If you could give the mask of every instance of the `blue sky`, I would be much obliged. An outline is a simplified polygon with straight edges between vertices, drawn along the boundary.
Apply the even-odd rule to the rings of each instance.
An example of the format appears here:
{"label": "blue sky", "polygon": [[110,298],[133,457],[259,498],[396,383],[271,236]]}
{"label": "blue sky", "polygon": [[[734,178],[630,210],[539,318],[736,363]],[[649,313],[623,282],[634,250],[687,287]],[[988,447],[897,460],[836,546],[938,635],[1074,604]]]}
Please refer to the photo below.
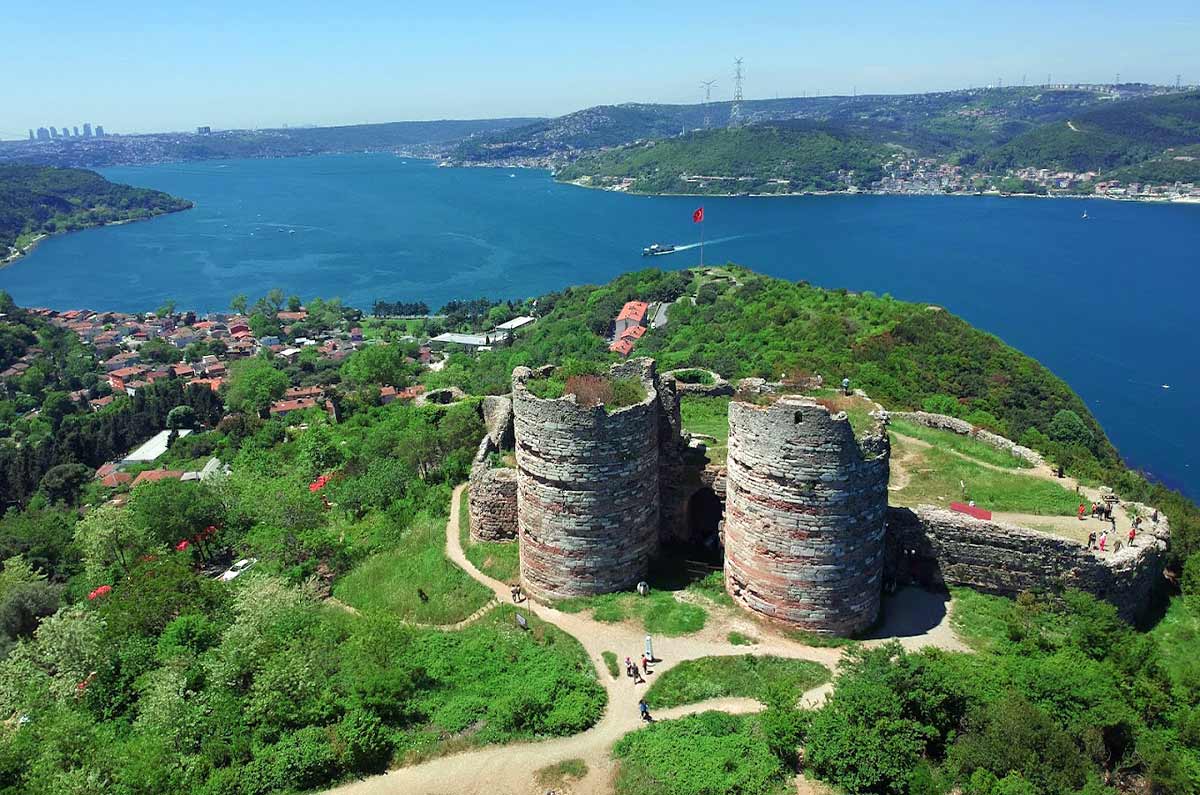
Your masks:
{"label": "blue sky", "polygon": [[732,58],[744,56],[747,98],[824,93],[900,93],[1022,81],[1111,81],[1118,71],[1123,80],[1166,83],[1182,72],[1184,82],[1200,83],[1200,4],[1194,0],[1145,3],[1044,0],[1040,2],[861,2],[661,3],[616,0],[588,3],[461,2],[443,3],[213,0],[197,3],[168,0],[10,2],[0,16],[3,68],[0,90],[0,138],[24,137],[29,127],[97,122],[114,132],[177,130],[208,124],[220,128],[558,114],[595,104],[631,101],[694,102],[701,98],[700,80],[717,80],[713,99],[730,97]]}

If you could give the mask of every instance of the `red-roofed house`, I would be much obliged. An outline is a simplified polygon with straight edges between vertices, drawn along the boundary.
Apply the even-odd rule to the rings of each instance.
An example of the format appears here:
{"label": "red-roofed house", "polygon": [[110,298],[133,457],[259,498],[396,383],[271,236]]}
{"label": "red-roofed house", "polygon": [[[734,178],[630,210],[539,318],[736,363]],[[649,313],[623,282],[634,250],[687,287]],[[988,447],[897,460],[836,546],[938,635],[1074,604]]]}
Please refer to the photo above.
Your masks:
{"label": "red-roofed house", "polygon": [[297,399],[277,401],[270,406],[270,415],[273,417],[282,417],[292,412],[316,407],[318,405],[317,401],[311,398],[297,398]]}
{"label": "red-roofed house", "polygon": [[614,342],[609,346],[609,350],[616,352],[625,357],[629,356],[633,349],[634,345],[633,341],[627,337],[622,337]]}
{"label": "red-roofed house", "polygon": [[100,481],[103,486],[107,488],[117,488],[117,487],[130,484],[134,480],[133,476],[125,472],[113,472],[104,476]]}
{"label": "red-roofed house", "polygon": [[120,368],[109,373],[109,383],[114,392],[122,392],[126,391],[127,386],[143,373],[147,372],[148,368],[140,366],[133,366]]}
{"label": "red-roofed house", "polygon": [[615,335],[619,337],[623,332],[632,327],[644,325],[649,307],[648,303],[637,301],[630,301],[623,306],[615,321]]}
{"label": "red-roofed house", "polygon": [[148,470],[140,473],[132,480],[132,488],[145,482],[157,482],[163,480],[171,479],[180,480],[184,474],[182,471],[168,470]]}
{"label": "red-roofed house", "polygon": [[633,340],[635,341],[643,336],[647,330],[644,326],[632,326],[620,334],[621,338]]}
{"label": "red-roofed house", "polygon": [[224,383],[224,378],[193,378],[187,382],[189,386],[194,384],[197,385],[208,386],[212,391],[217,392]]}
{"label": "red-roofed house", "polygon": [[302,309],[302,310],[294,312],[290,311],[279,311],[276,316],[280,323],[293,323],[305,320],[307,317],[307,311]]}

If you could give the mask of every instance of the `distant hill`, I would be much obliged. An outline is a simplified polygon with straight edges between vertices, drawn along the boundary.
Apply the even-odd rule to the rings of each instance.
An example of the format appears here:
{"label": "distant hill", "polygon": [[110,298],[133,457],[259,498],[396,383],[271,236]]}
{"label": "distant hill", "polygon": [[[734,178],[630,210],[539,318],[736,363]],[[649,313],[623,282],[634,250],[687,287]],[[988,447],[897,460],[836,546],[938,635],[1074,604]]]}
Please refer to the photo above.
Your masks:
{"label": "distant hill", "polygon": [[[894,150],[832,125],[800,120],[697,132],[655,142],[635,144],[584,157],[558,171],[559,179],[576,180],[590,177],[597,185],[621,178],[633,178],[632,192],[740,193],[787,192],[810,190],[840,190],[852,185],[862,186],[880,178],[882,163]],[[839,172],[851,172],[844,181],[839,176]]]}
{"label": "distant hill", "polygon": [[24,248],[37,235],[64,232],[116,222],[147,218],[161,214],[190,208],[192,203],[159,191],[112,183],[93,171],[24,165],[0,165],[0,261],[4,260],[12,247]]}
{"label": "distant hill", "polygon": [[981,159],[981,164],[992,169],[1032,166],[1067,169],[1076,171],[1104,170],[1133,165],[1160,157],[1169,148],[1200,143],[1200,91],[1110,103],[1052,124],[1046,124],[1015,138]]}
{"label": "distant hill", "polygon": [[[1070,118],[1098,105],[1113,95],[1101,87],[1060,89],[1014,87],[903,95],[830,96],[747,101],[742,104],[741,121],[747,124],[793,120],[825,122],[878,142],[897,142],[925,153],[976,152],[996,147],[1044,123]],[[458,162],[480,164],[519,160],[569,160],[587,151],[679,135],[683,131],[709,127],[722,128],[731,125],[732,102],[716,102],[709,105],[630,104],[593,107],[556,118],[476,136],[455,146],[449,156]],[[1122,96],[1139,96],[1155,90],[1152,86],[1122,86]]]}
{"label": "distant hill", "polygon": [[238,158],[301,156],[340,152],[389,151],[400,149],[427,149],[434,155],[452,144],[476,135],[494,133],[516,126],[525,126],[537,120],[525,117],[504,119],[415,121],[328,127],[220,131],[208,134],[176,133],[60,139],[46,142],[17,141],[0,143],[0,161],[26,162],[71,167],[105,167],[114,165]]}

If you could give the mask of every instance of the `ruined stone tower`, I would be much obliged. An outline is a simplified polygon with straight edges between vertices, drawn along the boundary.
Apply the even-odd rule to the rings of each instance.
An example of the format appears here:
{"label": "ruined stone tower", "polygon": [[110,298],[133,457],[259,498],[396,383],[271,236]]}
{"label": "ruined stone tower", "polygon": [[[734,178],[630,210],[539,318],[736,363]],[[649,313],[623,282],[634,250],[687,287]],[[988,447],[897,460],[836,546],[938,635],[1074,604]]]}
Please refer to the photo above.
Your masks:
{"label": "ruined stone tower", "polygon": [[573,395],[544,400],[526,387],[536,375],[529,368],[517,367],[513,374],[513,407],[517,472],[517,502],[521,579],[528,594],[543,600],[629,589],[645,577],[650,560],[658,548],[659,514],[660,425],[662,409],[654,361],[639,358],[612,366],[609,378],[638,378],[647,395],[640,403],[610,412],[602,405],[584,409]]}
{"label": "ruined stone tower", "polygon": [[830,410],[811,399],[786,394],[763,406],[734,399],[729,410],[728,488],[724,530],[726,588],[737,603],[766,617],[817,633],[851,635],[868,627],[876,620],[880,605],[890,448],[884,420],[858,441],[844,413],[830,414]]}

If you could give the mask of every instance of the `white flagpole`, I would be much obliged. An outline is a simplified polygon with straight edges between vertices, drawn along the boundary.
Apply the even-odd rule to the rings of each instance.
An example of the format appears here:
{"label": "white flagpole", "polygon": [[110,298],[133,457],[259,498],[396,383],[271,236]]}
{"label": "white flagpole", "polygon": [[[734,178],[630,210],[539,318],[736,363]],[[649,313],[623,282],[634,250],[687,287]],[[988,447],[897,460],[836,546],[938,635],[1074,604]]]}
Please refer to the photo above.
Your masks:
{"label": "white flagpole", "polygon": [[703,213],[703,206],[701,210],[700,232],[700,266],[703,267],[704,262],[703,258],[704,242],[704,223],[705,219]]}

